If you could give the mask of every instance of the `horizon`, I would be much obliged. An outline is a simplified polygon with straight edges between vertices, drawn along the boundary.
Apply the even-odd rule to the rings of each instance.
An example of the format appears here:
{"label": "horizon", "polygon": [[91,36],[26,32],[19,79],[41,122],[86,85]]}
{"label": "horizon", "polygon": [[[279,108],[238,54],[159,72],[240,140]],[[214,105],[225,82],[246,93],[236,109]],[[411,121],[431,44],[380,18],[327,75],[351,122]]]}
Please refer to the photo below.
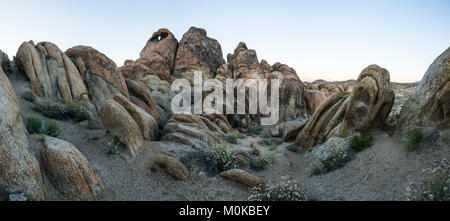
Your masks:
{"label": "horizon", "polygon": [[379,1],[375,2],[363,1],[322,1],[316,2],[302,1],[260,2],[256,4],[231,1],[210,3],[206,1],[163,3],[133,2],[115,1],[108,3],[101,1],[91,2],[83,0],[77,2],[49,0],[45,2],[23,1],[4,4],[4,13],[0,22],[5,34],[0,37],[0,49],[12,59],[22,42],[32,40],[36,43],[43,41],[53,42],[63,51],[77,45],[88,45],[98,50],[113,60],[118,66],[122,66],[126,59],[136,59],[148,40],[154,32],[161,28],[168,28],[180,42],[184,33],[192,26],[203,28],[207,31],[209,37],[216,39],[221,45],[224,59],[228,53],[232,53],[239,42],[245,42],[249,49],[254,49],[257,53],[259,62],[264,58],[270,64],[281,62],[294,68],[302,81],[312,81],[320,79],[331,81],[343,81],[356,78],[363,69],[373,63],[388,70],[393,82],[407,83],[420,81],[426,70],[436,57],[449,47],[450,31],[450,1],[440,1],[427,2],[419,1]]}

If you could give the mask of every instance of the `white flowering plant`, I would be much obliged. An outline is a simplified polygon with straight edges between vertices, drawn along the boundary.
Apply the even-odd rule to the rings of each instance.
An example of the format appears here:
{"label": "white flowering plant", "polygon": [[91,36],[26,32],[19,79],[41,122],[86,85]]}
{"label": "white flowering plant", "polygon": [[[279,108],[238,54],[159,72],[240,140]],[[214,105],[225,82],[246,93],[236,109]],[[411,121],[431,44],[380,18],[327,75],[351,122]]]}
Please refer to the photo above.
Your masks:
{"label": "white flowering plant", "polygon": [[409,184],[406,190],[406,194],[407,200],[412,201],[450,201],[450,166],[447,161],[447,159],[443,159],[440,164],[440,165],[434,168],[429,168],[421,170],[421,175],[418,179],[413,182],[409,183]]}
{"label": "white flowering plant", "polygon": [[282,177],[280,182],[267,188],[264,188],[260,186],[257,186],[250,189],[251,195],[249,198],[250,201],[307,201],[308,197],[305,191],[299,186],[295,180],[290,179],[287,177]]}
{"label": "white flowering plant", "polygon": [[350,155],[346,149],[344,148],[337,147],[332,149],[328,152],[329,153],[324,154],[313,162],[312,165],[312,175],[321,174],[323,174],[335,169],[342,167],[343,165],[351,159]]}
{"label": "white flowering plant", "polygon": [[214,148],[212,156],[212,162],[219,171],[223,171],[236,168],[236,163],[237,161],[235,155],[234,155],[228,150],[227,145],[225,142],[224,144],[220,145],[218,145]]}

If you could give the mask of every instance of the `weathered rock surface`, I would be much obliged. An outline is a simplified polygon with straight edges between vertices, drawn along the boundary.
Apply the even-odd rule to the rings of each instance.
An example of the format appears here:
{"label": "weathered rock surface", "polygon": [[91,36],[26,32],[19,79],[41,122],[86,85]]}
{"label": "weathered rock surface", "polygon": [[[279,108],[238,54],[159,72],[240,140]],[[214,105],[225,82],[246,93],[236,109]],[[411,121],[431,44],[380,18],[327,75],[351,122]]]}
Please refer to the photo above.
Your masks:
{"label": "weathered rock surface", "polygon": [[410,96],[403,106],[400,115],[396,130],[396,134],[403,135],[409,131],[418,127],[425,127],[445,129],[450,129],[450,47],[440,55],[436,59],[429,67],[419,85],[416,89]]}
{"label": "weathered rock surface", "polygon": [[24,71],[27,76],[30,80],[31,88],[38,96],[55,100],[61,100],[65,103],[72,103],[82,101],[89,102],[88,90],[77,68],[67,56],[55,45],[49,42],[43,42],[39,43],[35,46],[33,42],[24,42],[20,47],[17,53],[17,62],[20,69]]}
{"label": "weathered rock surface", "polygon": [[168,174],[176,179],[185,181],[190,179],[190,175],[189,171],[183,163],[182,163],[178,160],[170,156],[164,155],[160,155],[155,159],[155,163],[160,166],[164,168],[167,173]]}
{"label": "weathered rock surface", "polygon": [[193,27],[191,27],[183,36],[180,42],[177,52],[174,69],[174,76],[177,78],[193,79],[193,70],[202,71],[204,79],[214,78],[217,70],[221,65],[225,63],[223,56],[221,47],[217,40],[207,37],[207,33],[204,29]]}
{"label": "weathered rock surface", "polygon": [[135,158],[141,147],[143,143],[143,137],[140,130],[138,125],[128,112],[122,105],[117,102],[113,100],[107,100],[102,106],[100,112],[100,116],[102,120],[103,124],[110,134],[113,137],[119,140],[125,147],[127,155],[121,155],[127,159],[131,159]]}
{"label": "weathered rock surface", "polygon": [[131,79],[125,79],[130,95],[131,101],[143,109],[149,114],[157,121],[159,120],[158,109],[157,103],[156,103],[155,99],[151,96],[151,92],[150,91],[142,82],[130,80]]}
{"label": "weathered rock surface", "polygon": [[158,125],[154,118],[151,115],[141,108],[133,103],[123,96],[119,94],[116,94],[113,99],[125,108],[137,124],[144,138],[144,139],[151,140],[155,140],[157,129],[158,131]]}
{"label": "weathered rock surface", "polygon": [[2,69],[4,73],[6,73],[10,72],[10,61],[8,55],[0,50],[0,69]]}
{"label": "weathered rock surface", "polygon": [[140,54],[140,58],[136,60],[136,62],[144,65],[150,69],[152,74],[159,76],[162,79],[169,81],[174,66],[176,53],[178,46],[178,41],[170,31],[166,29],[160,29],[152,35],[143,49]]}
{"label": "weathered rock surface", "polygon": [[22,192],[29,198],[33,200],[44,200],[45,195],[39,163],[29,148],[27,133],[20,115],[20,108],[14,91],[6,75],[0,69],[0,169],[0,190],[4,190],[10,192]]}
{"label": "weathered rock surface", "polygon": [[[372,127],[382,127],[392,107],[395,96],[390,84],[390,79],[388,71],[376,65],[371,65],[365,68],[359,76],[351,93],[344,92],[334,93],[319,105],[312,116],[300,131],[294,143],[299,146],[310,148],[324,142],[329,138],[334,136],[347,137],[351,135],[356,131],[365,131]],[[291,138],[293,133],[288,133]]]}
{"label": "weathered rock surface", "polygon": [[313,114],[317,108],[327,97],[331,96],[332,93],[328,92],[324,92],[319,90],[311,90],[307,89],[306,91],[305,89],[305,97],[304,97],[307,108],[310,114]]}
{"label": "weathered rock surface", "polygon": [[220,135],[224,133],[219,126],[212,122],[208,119],[202,116],[198,115],[175,115],[170,119],[164,127],[164,135],[162,139],[175,142],[197,147],[198,148],[210,148],[212,144],[217,143]]}
{"label": "weathered rock surface", "polygon": [[104,187],[102,182],[94,170],[85,156],[74,146],[70,142],[47,136],[44,142],[44,149],[42,149],[41,154],[42,162],[48,174],[53,185],[66,197],[70,200],[96,200],[104,190]]}
{"label": "weathered rock surface", "polygon": [[220,173],[220,176],[226,179],[228,179],[242,184],[249,187],[261,186],[263,189],[265,186],[265,182],[264,180],[245,171],[240,169],[231,169]]}
{"label": "weathered rock surface", "polygon": [[122,75],[114,62],[103,54],[93,48],[86,46],[77,46],[67,50],[66,53],[68,57],[72,60],[77,67],[88,89],[89,94],[96,109],[98,112],[100,110],[104,102],[113,98],[115,94],[121,94],[128,98],[129,95],[126,83]]}

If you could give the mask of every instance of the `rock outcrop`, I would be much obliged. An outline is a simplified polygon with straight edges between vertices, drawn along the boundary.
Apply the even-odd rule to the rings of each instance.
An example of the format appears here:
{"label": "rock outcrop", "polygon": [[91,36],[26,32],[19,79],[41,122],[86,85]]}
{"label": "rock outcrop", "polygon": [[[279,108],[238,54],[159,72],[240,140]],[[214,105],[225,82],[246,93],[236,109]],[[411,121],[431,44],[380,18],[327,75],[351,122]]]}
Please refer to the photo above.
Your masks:
{"label": "rock outcrop", "polygon": [[126,160],[130,160],[135,158],[141,147],[143,143],[143,137],[140,130],[138,125],[127,110],[123,106],[117,102],[111,99],[105,102],[102,106],[100,112],[100,116],[105,127],[113,138],[118,140],[125,146],[125,150],[126,154],[121,154]]}
{"label": "rock outcrop", "polygon": [[436,59],[429,67],[419,85],[410,96],[403,106],[400,115],[396,129],[396,135],[403,135],[407,133],[411,130],[420,127],[427,127],[436,129],[450,129],[450,47],[440,55]]}
{"label": "rock outcrop", "polygon": [[221,65],[225,63],[223,56],[221,47],[218,41],[207,36],[206,30],[200,28],[192,27],[182,36],[177,52],[173,74],[177,78],[184,78],[193,80],[193,70],[202,71],[203,79],[207,79],[214,78],[217,70]]}
{"label": "rock outcrop", "polygon": [[141,108],[133,103],[123,96],[119,94],[116,94],[113,99],[118,103],[124,107],[138,125],[141,132],[144,138],[144,139],[151,140],[155,140],[157,129],[158,131],[158,126],[156,121],[155,120],[151,115]]}
{"label": "rock outcrop", "polygon": [[85,156],[74,146],[70,143],[60,139],[47,136],[45,136],[44,147],[41,152],[42,163],[48,174],[53,185],[66,197],[70,200],[96,200],[104,190],[104,187],[102,182],[94,170]]}
{"label": "rock outcrop", "polygon": [[226,179],[228,179],[239,183],[244,185],[248,187],[253,187],[258,186],[264,188],[265,188],[265,182],[264,180],[245,171],[240,169],[231,169],[220,173],[220,176]]}
{"label": "rock outcrop", "polygon": [[[344,92],[334,93],[318,106],[313,115],[303,127],[294,131],[300,131],[294,143],[305,148],[311,148],[319,144],[324,142],[329,138],[334,136],[347,137],[358,131],[365,131],[372,127],[382,127],[392,107],[395,96],[390,84],[390,77],[388,71],[376,65],[371,65],[365,68],[359,76],[351,93]],[[288,133],[291,138],[293,133]]]}
{"label": "rock outcrop", "polygon": [[170,119],[164,127],[164,135],[162,139],[175,142],[193,146],[197,148],[207,149],[212,147],[212,143],[213,144],[218,142],[220,136],[224,134],[220,127],[206,118],[200,115],[175,115]]}
{"label": "rock outcrop", "polygon": [[8,55],[3,52],[0,49],[0,69],[2,69],[4,73],[9,73],[11,71],[10,68],[10,61]]}
{"label": "rock outcrop", "polygon": [[2,70],[0,70],[0,169],[0,190],[11,192],[23,192],[30,200],[44,200],[45,195],[39,163],[29,148],[27,133],[20,115],[20,108],[15,94],[11,84]]}
{"label": "rock outcrop", "polygon": [[65,103],[89,102],[88,90],[77,68],[67,56],[55,44],[48,42],[41,42],[36,45],[31,41],[29,42],[24,42],[20,47],[17,53],[17,62],[20,69],[25,72],[26,75],[30,80],[31,87],[35,94],[41,97],[52,99],[57,101],[61,100]]}
{"label": "rock outcrop", "polygon": [[77,46],[67,50],[66,54],[74,63],[77,67],[88,89],[89,94],[96,109],[98,112],[100,110],[104,102],[113,98],[115,94],[121,94],[128,98],[129,94],[125,80],[114,62],[103,54],[93,48],[86,46]]}
{"label": "rock outcrop", "polygon": [[167,173],[168,174],[176,179],[186,181],[190,179],[190,175],[189,171],[183,163],[182,163],[178,160],[170,156],[164,155],[160,155],[155,159],[155,163],[160,166],[164,168]]}

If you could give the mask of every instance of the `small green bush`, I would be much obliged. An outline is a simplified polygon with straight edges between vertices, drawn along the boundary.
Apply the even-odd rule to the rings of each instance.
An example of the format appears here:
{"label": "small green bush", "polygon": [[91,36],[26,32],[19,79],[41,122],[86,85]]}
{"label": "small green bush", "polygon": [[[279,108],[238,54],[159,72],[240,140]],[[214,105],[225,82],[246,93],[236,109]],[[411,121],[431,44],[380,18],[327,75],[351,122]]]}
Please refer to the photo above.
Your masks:
{"label": "small green bush", "polygon": [[350,156],[345,149],[341,148],[333,148],[330,153],[325,157],[327,158],[319,159],[315,160],[312,164],[312,175],[321,174],[323,174],[333,170],[341,167],[352,158]]}
{"label": "small green bush", "polygon": [[268,168],[275,164],[276,155],[272,152],[266,151],[262,151],[257,158],[255,158],[251,161],[251,165],[254,169],[259,170],[263,170]]}
{"label": "small green bush", "polygon": [[79,122],[92,119],[91,118],[91,115],[87,108],[79,104],[69,104],[65,105],[67,112],[70,118],[71,118],[77,122]]}
{"label": "small green bush", "polygon": [[289,145],[285,148],[287,148],[287,150],[294,152],[298,152],[300,149],[300,147],[293,144]]}
{"label": "small green bush", "polygon": [[260,134],[263,128],[261,127],[263,126],[251,126],[253,127],[249,127],[247,130],[247,131],[249,134],[258,135]]}
{"label": "small green bush", "polygon": [[212,159],[213,163],[218,170],[221,171],[225,171],[227,170],[236,168],[236,163],[237,161],[235,156],[227,149],[227,144],[222,144],[224,145],[218,145],[214,148],[213,153]]}
{"label": "small green bush", "polygon": [[43,134],[42,133],[39,137],[39,141],[42,143],[44,143],[46,139],[46,136]]}
{"label": "small green bush", "polygon": [[408,132],[408,133],[405,138],[406,138],[407,144],[407,148],[412,151],[413,150],[417,149],[420,145],[419,145],[422,140],[423,140],[424,136],[424,135],[421,129],[420,128],[416,128]]}
{"label": "small green bush", "polygon": [[257,186],[250,189],[251,195],[249,198],[250,201],[307,201],[309,198],[304,190],[298,185],[296,181],[289,179],[286,177],[282,177],[280,182],[267,188],[262,188],[261,186]]}
{"label": "small green bush", "polygon": [[269,146],[269,150],[272,151],[273,151],[277,150],[278,146],[278,144],[274,143],[273,143]]}
{"label": "small green bush", "polygon": [[50,120],[51,121],[46,121],[44,126],[43,133],[44,134],[49,136],[56,137],[59,135],[59,127],[56,121]]}
{"label": "small green bush", "polygon": [[224,138],[227,142],[234,144],[237,144],[237,136],[236,134],[231,132],[232,133],[227,133]]}
{"label": "small green bush", "polygon": [[40,118],[30,117],[27,119],[26,128],[30,134],[37,134],[41,132],[42,128],[42,123],[40,119],[38,119]]}
{"label": "small green bush", "polygon": [[37,97],[33,98],[33,105],[34,103],[33,109],[39,112],[43,115],[50,118],[58,120],[63,120],[72,119],[79,122],[91,119],[89,111],[86,108],[79,104],[68,104],[56,103]]}
{"label": "small green bush", "polygon": [[351,140],[350,148],[354,150],[354,151],[358,152],[367,148],[371,146],[373,142],[373,138],[366,132],[361,132],[361,134],[353,137]]}

